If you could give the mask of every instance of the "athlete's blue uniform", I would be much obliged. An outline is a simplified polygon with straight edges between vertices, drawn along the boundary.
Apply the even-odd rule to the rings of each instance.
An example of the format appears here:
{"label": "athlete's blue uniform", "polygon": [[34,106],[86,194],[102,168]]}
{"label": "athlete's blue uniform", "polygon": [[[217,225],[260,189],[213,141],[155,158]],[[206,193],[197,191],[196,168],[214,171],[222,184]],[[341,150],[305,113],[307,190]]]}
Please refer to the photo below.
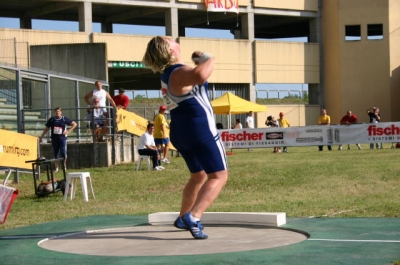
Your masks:
{"label": "athlete's blue uniform", "polygon": [[60,158],[60,156],[65,159],[67,158],[67,136],[62,133],[67,130],[67,126],[72,124],[73,121],[67,117],[63,116],[59,118],[53,117],[52,117],[46,122],[45,126],[51,129],[51,137],[53,150],[55,158]]}
{"label": "athlete's blue uniform", "polygon": [[161,76],[162,86],[167,89],[167,96],[169,100],[177,104],[176,108],[170,109],[171,118],[170,131],[170,138],[172,143],[183,157],[191,173],[196,173],[203,170],[208,174],[220,171],[227,169],[226,153],[218,132],[215,125],[212,107],[207,94],[208,86],[207,82],[201,85],[195,85],[188,94],[181,96],[175,96],[170,93],[169,88],[169,79],[172,72],[179,67],[184,66],[181,64],[176,64],[166,69]]}

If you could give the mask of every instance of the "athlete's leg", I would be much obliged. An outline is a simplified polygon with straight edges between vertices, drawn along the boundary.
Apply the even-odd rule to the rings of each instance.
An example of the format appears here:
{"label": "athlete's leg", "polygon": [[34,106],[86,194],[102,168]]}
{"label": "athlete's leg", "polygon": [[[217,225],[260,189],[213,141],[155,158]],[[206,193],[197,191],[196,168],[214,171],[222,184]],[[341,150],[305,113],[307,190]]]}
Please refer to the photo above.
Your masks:
{"label": "athlete's leg", "polygon": [[200,172],[191,174],[190,178],[186,184],[183,190],[182,202],[181,205],[180,216],[184,216],[183,215],[191,210],[197,198],[198,193],[201,188],[207,179],[207,175],[204,171],[200,171]]}
{"label": "athlete's leg", "polygon": [[197,197],[191,210],[191,214],[195,217],[200,219],[203,214],[206,210],[213,202],[215,200],[226,183],[228,178],[228,170],[223,170],[214,173],[208,174],[208,178],[206,182],[202,185],[197,195]]}
{"label": "athlete's leg", "polygon": [[[60,158],[61,141],[57,139],[52,139],[52,145],[54,154],[54,158]],[[57,162],[54,163],[55,168],[55,172],[57,172],[59,167],[59,163]]]}
{"label": "athlete's leg", "polygon": [[175,221],[174,225],[179,228],[189,230],[189,231],[195,239],[207,239],[209,236],[203,233],[203,227],[200,220],[203,214],[207,208],[211,205],[218,195],[227,181],[228,175],[227,169],[213,173],[207,175],[208,178],[206,182],[202,185],[198,193],[193,206],[190,212],[185,213],[181,218],[183,222],[184,226],[178,226],[178,222],[179,218]]}
{"label": "athlete's leg", "polygon": [[64,140],[60,140],[60,155],[63,159],[64,157],[63,164],[64,162],[64,167],[66,166],[67,154],[67,139],[62,139]]}

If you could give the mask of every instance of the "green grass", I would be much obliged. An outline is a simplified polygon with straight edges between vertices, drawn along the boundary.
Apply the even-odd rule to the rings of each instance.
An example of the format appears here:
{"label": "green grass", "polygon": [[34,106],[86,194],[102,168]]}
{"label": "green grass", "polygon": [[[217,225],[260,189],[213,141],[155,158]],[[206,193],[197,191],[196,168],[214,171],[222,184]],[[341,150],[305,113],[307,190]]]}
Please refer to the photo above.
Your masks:
{"label": "green grass", "polygon": [[[252,152],[240,149],[234,149],[234,154],[228,156],[229,170],[229,179],[227,185],[208,211],[238,212],[286,212],[288,217],[399,217],[400,201],[400,165],[398,161],[399,149],[390,149],[387,143],[384,150],[369,150],[369,145],[365,144],[360,152],[354,145],[351,150],[337,151],[336,145],[330,153],[324,148],[324,152],[318,152],[316,147],[289,147],[289,153],[272,154],[272,148],[256,149]],[[0,229],[5,229],[63,219],[92,215],[115,214],[145,214],[163,211],[179,211],[181,191],[188,177],[188,171],[181,157],[174,157],[164,171],[158,172],[144,170],[135,172],[136,163],[132,163],[104,168],[91,168],[71,171],[89,171],[93,182],[96,199],[89,198],[89,202],[84,202],[80,189],[77,190],[77,197],[71,201],[63,202],[62,194],[58,193],[39,199],[34,194],[32,175],[22,174],[20,183],[8,185],[19,189],[19,195],[15,201],[5,224]],[[61,178],[61,172],[55,175]]]}

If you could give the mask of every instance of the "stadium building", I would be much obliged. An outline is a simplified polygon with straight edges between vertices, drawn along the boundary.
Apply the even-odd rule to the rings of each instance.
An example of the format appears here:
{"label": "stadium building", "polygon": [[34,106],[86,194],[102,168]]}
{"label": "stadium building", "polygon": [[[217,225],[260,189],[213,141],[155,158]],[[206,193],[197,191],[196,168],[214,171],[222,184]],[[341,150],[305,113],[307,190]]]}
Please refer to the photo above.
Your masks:
{"label": "stadium building", "polygon": [[[0,17],[18,18],[21,26],[17,29],[0,28],[0,65],[17,67],[22,69],[28,67],[88,78],[88,85],[82,85],[77,97],[82,98],[84,94],[92,88],[90,80],[101,80],[108,84],[111,91],[116,90],[122,84],[125,89],[146,90],[158,90],[160,86],[159,76],[144,67],[141,62],[147,43],[153,36],[146,35],[114,34],[113,27],[118,24],[165,27],[164,35],[174,37],[180,44],[186,63],[191,64],[190,57],[194,50],[206,51],[216,56],[216,67],[209,81],[214,91],[232,91],[244,98],[255,102],[256,96],[255,84],[307,84],[310,105],[318,105],[318,112],[304,113],[304,125],[314,124],[320,108],[326,108],[336,124],[349,108],[357,114],[361,122],[369,122],[365,110],[372,106],[380,107],[383,121],[400,121],[400,111],[396,103],[400,96],[400,50],[400,0],[164,0],[70,0],[66,1],[50,0],[1,0],[0,5]],[[75,31],[32,30],[33,20],[64,21],[76,21],[79,28]],[[72,107],[79,107],[79,102],[72,98],[68,89],[72,84],[60,82],[49,92],[54,104],[67,102]],[[188,28],[229,30],[233,39],[185,37]],[[31,93],[26,95],[31,103],[37,101]],[[93,27],[99,24],[102,32],[94,32]],[[305,41],[286,41],[300,39]]]}

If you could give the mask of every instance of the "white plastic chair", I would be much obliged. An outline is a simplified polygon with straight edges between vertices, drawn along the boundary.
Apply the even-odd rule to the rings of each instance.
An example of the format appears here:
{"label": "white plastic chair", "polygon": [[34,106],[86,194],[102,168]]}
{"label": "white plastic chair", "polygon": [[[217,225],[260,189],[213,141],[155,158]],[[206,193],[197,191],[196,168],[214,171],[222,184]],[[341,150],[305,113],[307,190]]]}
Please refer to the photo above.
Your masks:
{"label": "white plastic chair", "polygon": [[[70,199],[72,200],[75,195],[76,189],[76,182],[77,178],[79,178],[81,182],[83,196],[85,201],[87,202],[88,200],[88,192],[87,187],[89,186],[91,192],[94,200],[95,197],[89,172],[71,172],[73,173],[68,173],[66,181],[64,196],[64,201],[66,201],[68,196],[68,191],[70,194]],[[89,184],[86,183],[89,182]],[[71,188],[70,186],[71,183]]]}
{"label": "white plastic chair", "polygon": [[138,170],[136,171],[140,170],[140,167],[142,159],[147,159],[147,165],[149,172],[151,169],[151,156],[145,155],[139,155],[137,166],[136,170]]}

